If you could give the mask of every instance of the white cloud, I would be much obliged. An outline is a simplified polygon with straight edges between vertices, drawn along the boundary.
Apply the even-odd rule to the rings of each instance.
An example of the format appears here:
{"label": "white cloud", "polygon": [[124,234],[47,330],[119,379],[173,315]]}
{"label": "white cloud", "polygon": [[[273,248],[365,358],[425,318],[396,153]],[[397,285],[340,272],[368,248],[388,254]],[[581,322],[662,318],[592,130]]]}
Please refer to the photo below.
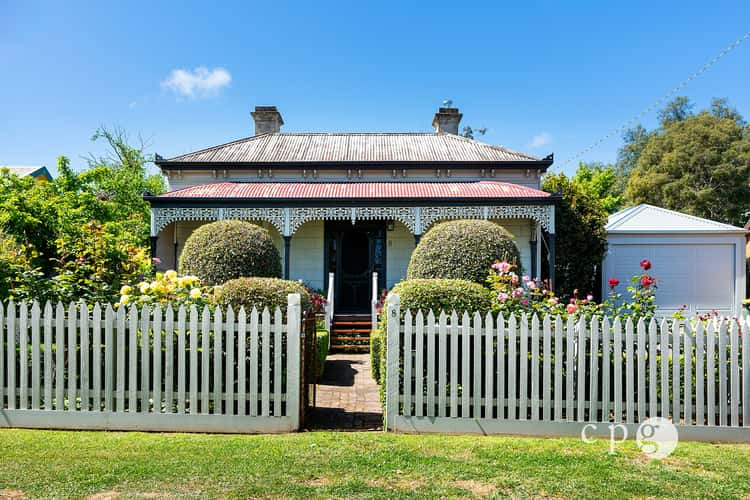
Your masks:
{"label": "white cloud", "polygon": [[193,70],[178,69],[172,70],[168,78],[161,82],[161,88],[174,92],[178,97],[195,98],[201,98],[212,97],[218,95],[220,91],[231,83],[232,78],[230,73],[225,68],[215,68],[210,70],[206,67],[198,67]]}
{"label": "white cloud", "polygon": [[542,132],[534,136],[533,136],[529,144],[529,146],[533,148],[537,148],[548,145],[552,140],[552,138],[550,134],[546,132]]}

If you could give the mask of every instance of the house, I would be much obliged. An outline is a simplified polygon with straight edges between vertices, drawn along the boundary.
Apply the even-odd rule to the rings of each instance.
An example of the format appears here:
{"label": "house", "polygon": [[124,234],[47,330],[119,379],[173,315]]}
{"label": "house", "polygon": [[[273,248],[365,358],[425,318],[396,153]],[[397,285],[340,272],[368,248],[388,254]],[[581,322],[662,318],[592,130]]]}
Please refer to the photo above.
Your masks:
{"label": "house", "polygon": [[378,288],[389,288],[405,277],[410,256],[421,235],[433,224],[441,220],[465,218],[487,219],[499,222],[514,235],[525,271],[539,276],[543,235],[547,238],[549,259],[554,261],[554,205],[558,197],[540,190],[540,178],[553,162],[552,155],[540,158],[459,136],[461,114],[457,108],[440,108],[433,118],[434,133],[282,133],[283,118],[275,106],[259,106],[251,113],[256,131],[253,136],[166,159],[157,155],[156,163],[168,180],[170,191],[160,196],[145,196],[152,206],[152,250],[163,268],[175,268],[185,240],[196,227],[207,222],[222,219],[241,219],[255,222],[269,229],[283,257],[284,278],[303,281],[314,289],[326,288],[328,273],[334,273],[337,311],[370,312],[372,272],[378,272]]}
{"label": "house", "polygon": [[0,169],[8,169],[11,173],[21,177],[30,176],[40,182],[48,182],[53,180],[53,177],[45,166],[0,166]]}

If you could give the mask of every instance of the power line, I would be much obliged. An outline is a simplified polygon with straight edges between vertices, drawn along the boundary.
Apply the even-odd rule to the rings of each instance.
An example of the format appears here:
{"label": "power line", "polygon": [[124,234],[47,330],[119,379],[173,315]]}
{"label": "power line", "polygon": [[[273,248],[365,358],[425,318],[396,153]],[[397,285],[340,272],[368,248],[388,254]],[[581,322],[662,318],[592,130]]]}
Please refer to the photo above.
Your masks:
{"label": "power line", "polygon": [[616,134],[620,135],[644,116],[652,111],[678,92],[689,83],[708,70],[726,55],[737,47],[743,42],[750,37],[750,31],[748,31],[705,64],[698,70],[648,107],[619,127],[612,130],[608,133],[583,150],[566,160],[562,165],[563,167],[576,160],[597,147],[604,142]]}

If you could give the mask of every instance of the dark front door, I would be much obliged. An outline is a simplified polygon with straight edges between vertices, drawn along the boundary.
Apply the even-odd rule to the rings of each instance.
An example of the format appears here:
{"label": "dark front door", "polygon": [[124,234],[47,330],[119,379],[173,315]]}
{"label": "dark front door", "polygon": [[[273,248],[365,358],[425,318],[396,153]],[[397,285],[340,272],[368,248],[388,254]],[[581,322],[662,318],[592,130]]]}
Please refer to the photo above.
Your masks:
{"label": "dark front door", "polygon": [[333,271],[335,279],[335,312],[366,313],[370,312],[370,304],[372,292],[372,273],[377,271],[379,279],[379,288],[383,288],[385,281],[385,222],[358,222],[354,225],[350,222],[327,221],[325,226],[326,244],[326,274]]}

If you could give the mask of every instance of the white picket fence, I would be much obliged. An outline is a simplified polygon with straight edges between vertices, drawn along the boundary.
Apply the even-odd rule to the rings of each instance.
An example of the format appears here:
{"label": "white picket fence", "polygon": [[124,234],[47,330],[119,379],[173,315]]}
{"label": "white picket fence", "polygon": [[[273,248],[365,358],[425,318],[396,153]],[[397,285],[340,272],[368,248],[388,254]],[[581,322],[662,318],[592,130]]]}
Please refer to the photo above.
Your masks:
{"label": "white picket fence", "polygon": [[677,425],[681,439],[750,441],[750,337],[746,323],[713,322],[692,327],[688,322],[668,320],[644,322],[596,320],[573,322],[550,317],[460,315],[402,312],[398,295],[388,297],[386,397],[386,429],[411,432],[501,433],[536,435],[579,435],[585,423],[599,424],[596,433],[608,433],[607,423],[621,423],[633,436],[638,424],[650,417],[665,417]]}
{"label": "white picket fence", "polygon": [[300,420],[300,348],[301,326],[300,295],[289,295],[286,322],[278,306],[274,311],[243,310],[198,308],[149,306],[113,309],[110,305],[89,307],[82,303],[47,305],[42,309],[39,303],[0,305],[0,427],[221,432],[281,432],[297,430]]}

